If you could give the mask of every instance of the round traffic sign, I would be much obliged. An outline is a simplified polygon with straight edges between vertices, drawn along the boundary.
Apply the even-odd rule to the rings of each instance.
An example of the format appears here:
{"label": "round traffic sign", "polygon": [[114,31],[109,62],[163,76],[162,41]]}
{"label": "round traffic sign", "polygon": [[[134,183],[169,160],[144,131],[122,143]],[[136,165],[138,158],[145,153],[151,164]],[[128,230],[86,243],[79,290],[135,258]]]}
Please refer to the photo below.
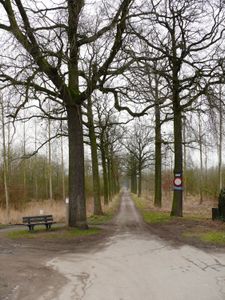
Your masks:
{"label": "round traffic sign", "polygon": [[174,180],[174,185],[177,186],[181,186],[182,184],[182,179],[180,177],[176,177]]}

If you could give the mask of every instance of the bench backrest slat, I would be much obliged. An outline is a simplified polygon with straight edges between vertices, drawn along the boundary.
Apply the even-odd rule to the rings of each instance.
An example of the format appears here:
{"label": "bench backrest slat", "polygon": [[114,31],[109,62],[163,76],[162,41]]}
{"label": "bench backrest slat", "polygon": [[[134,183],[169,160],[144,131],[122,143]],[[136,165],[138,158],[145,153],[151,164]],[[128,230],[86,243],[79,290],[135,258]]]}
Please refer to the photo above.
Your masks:
{"label": "bench backrest slat", "polygon": [[53,221],[53,216],[51,215],[41,215],[37,216],[31,216],[23,217],[23,223],[30,223],[41,222],[39,223],[44,222],[49,222]]}

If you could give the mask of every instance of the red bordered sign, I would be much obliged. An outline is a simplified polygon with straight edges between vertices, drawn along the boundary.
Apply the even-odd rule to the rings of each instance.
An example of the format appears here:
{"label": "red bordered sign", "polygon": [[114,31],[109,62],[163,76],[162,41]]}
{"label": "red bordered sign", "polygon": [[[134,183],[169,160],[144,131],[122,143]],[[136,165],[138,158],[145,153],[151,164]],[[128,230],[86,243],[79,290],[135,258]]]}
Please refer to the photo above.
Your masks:
{"label": "red bordered sign", "polygon": [[174,180],[174,186],[182,186],[182,178],[180,177],[176,177]]}
{"label": "red bordered sign", "polygon": [[183,186],[183,182],[182,179],[181,174],[176,174],[174,180],[173,179],[174,190],[181,190],[183,189],[182,184]]}

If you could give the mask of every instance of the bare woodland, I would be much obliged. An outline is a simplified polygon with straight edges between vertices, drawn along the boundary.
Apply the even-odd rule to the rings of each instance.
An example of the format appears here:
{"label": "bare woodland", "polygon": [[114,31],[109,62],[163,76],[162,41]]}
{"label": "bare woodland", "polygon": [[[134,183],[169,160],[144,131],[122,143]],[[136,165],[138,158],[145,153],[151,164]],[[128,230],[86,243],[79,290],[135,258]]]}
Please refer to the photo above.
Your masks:
{"label": "bare woodland", "polygon": [[20,208],[33,200],[53,199],[62,200],[69,196],[69,226],[87,228],[87,197],[93,198],[93,213],[99,215],[103,214],[102,204],[107,205],[120,190],[121,185],[127,186],[140,197],[145,189],[154,196],[154,206],[162,207],[164,192],[173,189],[173,176],[179,173],[183,180],[183,188],[173,191],[171,215],[181,217],[183,213],[183,199],[189,194],[197,195],[200,206],[206,198],[216,198],[220,189],[224,187],[225,171],[223,161],[224,129],[225,5],[224,1],[164,0],[117,0],[112,3],[106,0],[89,2],[82,0],[50,1],[0,0],[0,76],[1,180],[0,185],[1,191],[0,204],[5,210],[8,222],[10,222],[10,207]]}

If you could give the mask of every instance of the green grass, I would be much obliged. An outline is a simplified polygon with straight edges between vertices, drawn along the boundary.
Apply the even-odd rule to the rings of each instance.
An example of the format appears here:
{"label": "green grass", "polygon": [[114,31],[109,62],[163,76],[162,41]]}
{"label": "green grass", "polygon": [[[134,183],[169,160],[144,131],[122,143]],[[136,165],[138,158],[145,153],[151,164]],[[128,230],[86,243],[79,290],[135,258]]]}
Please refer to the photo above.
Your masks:
{"label": "green grass", "polygon": [[88,224],[93,225],[99,225],[107,223],[111,221],[114,215],[112,212],[108,212],[110,213],[107,213],[103,215],[93,215],[88,218]]}
{"label": "green grass", "polygon": [[151,211],[153,212],[144,211],[146,212],[143,212],[143,217],[145,222],[148,223],[159,223],[168,222],[172,220],[173,219],[168,213],[160,212]]}
{"label": "green grass", "polygon": [[221,244],[225,245],[225,232],[223,231],[213,231],[215,232],[211,231],[213,232],[202,233],[200,236],[200,239],[203,241],[217,244]]}
{"label": "green grass", "polygon": [[198,239],[202,241],[207,243],[214,244],[225,245],[225,231],[214,231],[202,232],[198,231],[200,232],[187,232],[183,233],[183,237],[184,236],[188,238],[193,238],[193,237]]}
{"label": "green grass", "polygon": [[148,223],[159,223],[168,222],[172,220],[173,218],[169,216],[171,215],[169,213],[165,212],[154,211],[150,211],[147,209],[147,205],[146,201],[141,198],[138,198],[136,195],[132,194],[132,198],[136,206],[139,210],[141,213],[145,222]]}
{"label": "green grass", "polygon": [[117,195],[114,199],[111,207],[102,215],[93,215],[89,217],[88,218],[88,224],[91,225],[97,225],[106,224],[110,222],[113,218],[118,209],[120,202],[120,195]]}
{"label": "green grass", "polygon": [[51,229],[53,230],[47,231],[42,227],[42,228],[37,226],[33,232],[29,232],[29,230],[20,230],[8,232],[6,234],[7,237],[13,239],[23,239],[21,238],[35,239],[41,238],[48,239],[72,239],[72,238],[88,236],[98,234],[100,233],[100,229],[94,228],[90,228],[87,230],[74,229],[62,227],[54,228]]}

